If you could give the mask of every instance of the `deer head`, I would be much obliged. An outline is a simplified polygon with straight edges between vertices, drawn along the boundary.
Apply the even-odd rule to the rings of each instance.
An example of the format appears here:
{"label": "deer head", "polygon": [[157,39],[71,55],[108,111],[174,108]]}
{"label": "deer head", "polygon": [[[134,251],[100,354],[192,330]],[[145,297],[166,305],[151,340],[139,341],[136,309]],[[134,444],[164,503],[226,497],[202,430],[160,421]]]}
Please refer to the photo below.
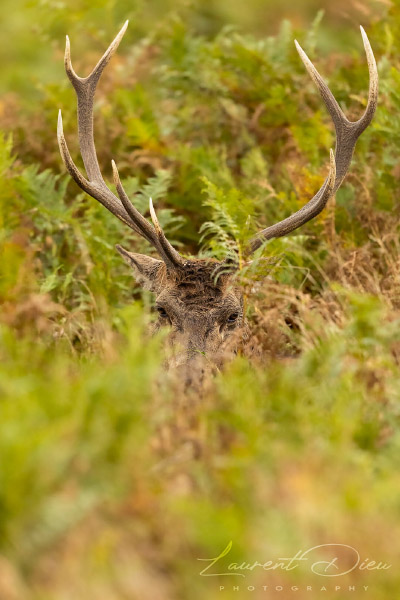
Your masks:
{"label": "deer head", "polygon": [[[159,258],[133,253],[117,245],[117,250],[131,267],[138,283],[155,294],[159,328],[165,325],[171,328],[171,340],[183,348],[182,358],[187,361],[200,354],[215,356],[244,324],[242,292],[234,285],[234,265],[210,260],[184,258],[172,247],[159,224],[151,199],[149,205],[152,224],[137,210],[128,197],[121,183],[116,165],[112,160],[114,181],[118,198],[109,188],[102,177],[95,149],[93,129],[93,105],[96,88],[102,73],[118,46],[127,28],[127,21],[88,77],[82,78],[75,73],[71,63],[69,38],[66,42],[65,61],[66,72],[76,92],[80,151],[88,177],[81,174],[71,157],[64,137],[61,110],[58,119],[58,143],[65,166],[79,187],[101,203],[113,214],[139,235],[145,238],[155,249]],[[281,221],[264,229],[250,240],[246,252],[248,258],[267,240],[289,234],[319,214],[340,186],[348,170],[357,139],[370,123],[376,110],[378,90],[378,76],[374,56],[365,31],[360,27],[367,59],[370,79],[368,102],[364,114],[358,121],[352,122],[347,119],[330,90],[297,42],[296,47],[305,66],[318,89],[333,121],[336,134],[336,146],[335,155],[330,150],[330,167],[328,175],[319,191],[298,211]]]}

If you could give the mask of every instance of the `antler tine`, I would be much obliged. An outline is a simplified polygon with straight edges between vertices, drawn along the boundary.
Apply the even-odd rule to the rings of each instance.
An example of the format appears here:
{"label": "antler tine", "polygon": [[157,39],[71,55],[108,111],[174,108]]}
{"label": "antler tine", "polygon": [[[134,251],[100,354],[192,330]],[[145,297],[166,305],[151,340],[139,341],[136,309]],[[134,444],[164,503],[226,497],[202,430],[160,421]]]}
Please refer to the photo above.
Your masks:
{"label": "antler tine", "polygon": [[69,36],[66,36],[66,45],[64,61],[66,73],[72,84],[76,92],[78,104],[78,126],[79,144],[86,171],[90,180],[99,181],[103,182],[97,158],[94,141],[93,124],[93,105],[96,88],[104,69],[117,49],[126,31],[129,22],[127,20],[124,25],[92,71],[86,78],[82,78],[77,75],[72,67]]}
{"label": "antler tine", "polygon": [[166,264],[173,267],[179,267],[182,263],[182,259],[180,255],[167,240],[164,233],[157,220],[155,222],[153,218],[154,210],[152,206],[152,202],[150,197],[150,212],[154,225],[154,229],[150,224],[141,214],[132,203],[126,193],[121,183],[118,170],[114,161],[112,161],[112,165],[115,185],[120,199],[126,211],[131,218],[137,228],[137,232],[146,238],[151,241]]}
{"label": "antler tine", "polygon": [[59,113],[57,133],[60,150],[65,166],[78,185],[86,192],[105,206],[108,210],[154,246],[166,264],[170,267],[176,267],[182,263],[182,259],[177,251],[171,246],[162,232],[163,238],[162,242],[159,234],[132,204],[122,186],[114,160],[112,164],[115,184],[119,196],[119,200],[110,190],[102,177],[95,148],[93,126],[93,113],[94,97],[97,85],[103,71],[118,47],[127,28],[128,22],[127,20],[122,28],[92,71],[86,78],[79,77],[72,67],[69,37],[66,38],[65,62],[66,72],[76,92],[77,101],[79,145],[88,179],[82,175],[72,159],[64,136],[61,112]]}
{"label": "antler tine", "polygon": [[295,41],[297,50],[306,68],[317,87],[324,102],[332,118],[335,127],[336,137],[336,149],[337,179],[335,183],[335,192],[339,188],[347,172],[353,153],[357,139],[371,122],[377,107],[378,89],[378,75],[376,63],[369,41],[364,29],[360,27],[366,55],[369,72],[369,90],[367,107],[364,113],[360,119],[354,122],[349,121],[339,106],[331,91],[297,41]]}
{"label": "antler tine", "polygon": [[158,241],[164,252],[168,257],[172,261],[178,266],[182,263],[182,259],[180,255],[172,246],[167,239],[160,225],[154,209],[152,198],[150,196],[149,201],[149,205],[150,213],[151,217],[158,240]]}
{"label": "antler tine", "polygon": [[363,115],[357,123],[361,134],[371,122],[376,111],[378,100],[379,84],[379,80],[376,62],[370,43],[364,28],[360,26],[365,51],[368,65],[370,81],[367,107]]}
{"label": "antler tine", "polygon": [[336,170],[334,184],[329,194],[332,169],[332,161],[330,173],[321,188],[313,198],[298,211],[289,217],[278,223],[266,228],[249,241],[248,254],[250,254],[259,248],[265,240],[286,235],[312,219],[322,211],[330,197],[334,195],[346,176],[350,164],[357,139],[371,122],[376,110],[378,94],[378,75],[375,58],[367,36],[362,26],[361,31],[368,64],[370,82],[367,107],[361,118],[353,123],[347,119],[329,88],[296,40],[295,44],[298,52],[306,68],[317,87],[334,123],[336,138],[335,160]]}
{"label": "antler tine", "polygon": [[336,176],[336,165],[335,158],[332,148],[330,151],[330,168],[329,173],[323,185],[311,201],[310,201],[295,213],[280,222],[265,229],[257,236],[252,239],[249,244],[248,255],[252,254],[255,251],[267,240],[277,237],[282,237],[304,224],[319,214],[325,207],[327,203],[334,193]]}

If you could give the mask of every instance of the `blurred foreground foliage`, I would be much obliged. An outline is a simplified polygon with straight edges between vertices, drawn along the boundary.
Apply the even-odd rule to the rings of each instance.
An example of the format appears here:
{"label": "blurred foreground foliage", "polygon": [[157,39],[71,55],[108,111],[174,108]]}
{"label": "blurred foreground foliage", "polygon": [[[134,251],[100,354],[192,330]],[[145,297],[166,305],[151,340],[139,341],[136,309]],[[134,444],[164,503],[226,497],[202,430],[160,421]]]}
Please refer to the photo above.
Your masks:
{"label": "blurred foreground foliage", "polygon": [[[162,339],[148,336],[152,299],[138,289],[113,247],[118,242],[142,253],[152,250],[78,189],[62,169],[55,138],[56,109],[62,107],[66,133],[76,156],[75,98],[62,72],[61,38],[68,29],[77,73],[86,74],[127,16],[136,16],[135,24],[107,71],[96,102],[96,139],[102,171],[110,178],[110,158],[117,161],[126,188],[144,213],[151,194],[163,225],[182,253],[221,256],[238,247],[257,229],[287,216],[305,203],[324,180],[329,149],[333,144],[332,126],[292,44],[296,36],[327,79],[349,118],[356,119],[366,103],[367,69],[356,27],[351,20],[336,40],[333,16],[325,26],[312,1],[304,4],[314,17],[314,26],[295,29],[285,20],[274,37],[251,34],[227,25],[227,5],[222,1],[209,7],[178,3],[123,4],[108,0],[89,7],[84,2],[24,4],[25,18],[36,15],[35,75],[26,76],[32,57],[2,76],[7,85],[0,104],[0,249],[0,595],[1,599],[208,598],[237,596],[225,578],[201,578],[199,558],[216,557],[232,539],[232,562],[275,559],[324,542],[350,544],[364,557],[393,564],[399,553],[400,486],[397,469],[400,444],[399,223],[400,48],[398,3],[366,3],[362,16],[378,61],[381,85],[379,110],[373,123],[358,142],[351,172],[336,198],[320,217],[286,240],[272,240],[242,276],[254,357],[244,351],[201,390],[182,391],[178,377],[163,370]],[[377,600],[395,596],[400,575],[394,566],[388,571],[354,572],[340,580],[340,585],[368,585]],[[322,585],[317,577],[302,569],[293,573],[253,571],[243,585],[255,585],[254,598],[266,597],[261,585]],[[248,4],[248,24],[255,24],[260,9],[255,1]],[[15,30],[17,40],[28,27],[22,16]],[[286,4],[271,3],[275,22]],[[24,42],[18,41],[13,56],[24,57]],[[339,598],[330,581],[326,597]],[[37,84],[39,73],[46,72],[42,85]],[[332,43],[333,53],[320,52]]]}

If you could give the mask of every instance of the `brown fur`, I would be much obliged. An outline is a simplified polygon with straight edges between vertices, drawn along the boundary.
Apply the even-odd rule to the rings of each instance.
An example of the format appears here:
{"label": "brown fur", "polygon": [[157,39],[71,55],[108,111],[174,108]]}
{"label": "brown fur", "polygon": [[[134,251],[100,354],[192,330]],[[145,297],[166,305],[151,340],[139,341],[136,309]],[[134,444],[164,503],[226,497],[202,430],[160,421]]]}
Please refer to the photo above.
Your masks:
{"label": "brown fur", "polygon": [[146,256],[130,253],[118,245],[117,250],[133,268],[135,277],[139,283],[156,294],[156,307],[160,314],[155,330],[165,326],[170,328],[169,342],[174,354],[169,361],[172,366],[190,362],[192,368],[205,363],[221,363],[226,352],[232,353],[236,349],[228,342],[235,338],[234,334],[244,325],[242,292],[234,285],[233,274],[221,271],[221,264],[216,261],[202,259],[185,261],[179,269],[168,270],[164,262]]}

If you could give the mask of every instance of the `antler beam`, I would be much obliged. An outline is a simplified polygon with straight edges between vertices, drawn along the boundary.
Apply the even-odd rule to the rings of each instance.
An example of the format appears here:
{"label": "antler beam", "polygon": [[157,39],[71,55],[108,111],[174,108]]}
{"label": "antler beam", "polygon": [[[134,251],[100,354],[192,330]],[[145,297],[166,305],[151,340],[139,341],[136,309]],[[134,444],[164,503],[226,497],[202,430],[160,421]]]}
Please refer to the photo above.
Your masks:
{"label": "antler beam", "polygon": [[336,147],[335,154],[336,172],[333,187],[332,183],[332,158],[330,172],[322,187],[312,199],[298,211],[280,222],[266,228],[251,239],[247,251],[249,255],[258,249],[266,240],[286,235],[304,224],[319,214],[323,209],[328,201],[335,193],[341,184],[347,173],[358,138],[371,122],[376,110],[378,95],[378,73],[375,58],[367,36],[362,26],[361,30],[369,71],[369,90],[367,107],[363,115],[358,121],[352,122],[347,119],[329,88],[296,40],[295,44],[298,52],[306,68],[317,87],[333,121],[336,134]]}
{"label": "antler beam", "polygon": [[87,175],[87,178],[82,175],[72,159],[64,136],[61,112],[59,112],[57,133],[60,150],[65,166],[79,187],[102,204],[113,214],[153,245],[168,267],[177,268],[183,263],[183,259],[167,240],[157,220],[151,200],[150,207],[154,228],[141,214],[130,201],[121,183],[115,162],[112,161],[114,180],[119,198],[110,190],[102,177],[97,157],[94,140],[93,121],[93,107],[96,88],[104,69],[117,49],[128,26],[127,21],[88,77],[82,78],[77,75],[72,67],[69,37],[66,38],[65,63],[65,70],[75,90],[77,98],[78,127],[79,145],[81,154]]}

